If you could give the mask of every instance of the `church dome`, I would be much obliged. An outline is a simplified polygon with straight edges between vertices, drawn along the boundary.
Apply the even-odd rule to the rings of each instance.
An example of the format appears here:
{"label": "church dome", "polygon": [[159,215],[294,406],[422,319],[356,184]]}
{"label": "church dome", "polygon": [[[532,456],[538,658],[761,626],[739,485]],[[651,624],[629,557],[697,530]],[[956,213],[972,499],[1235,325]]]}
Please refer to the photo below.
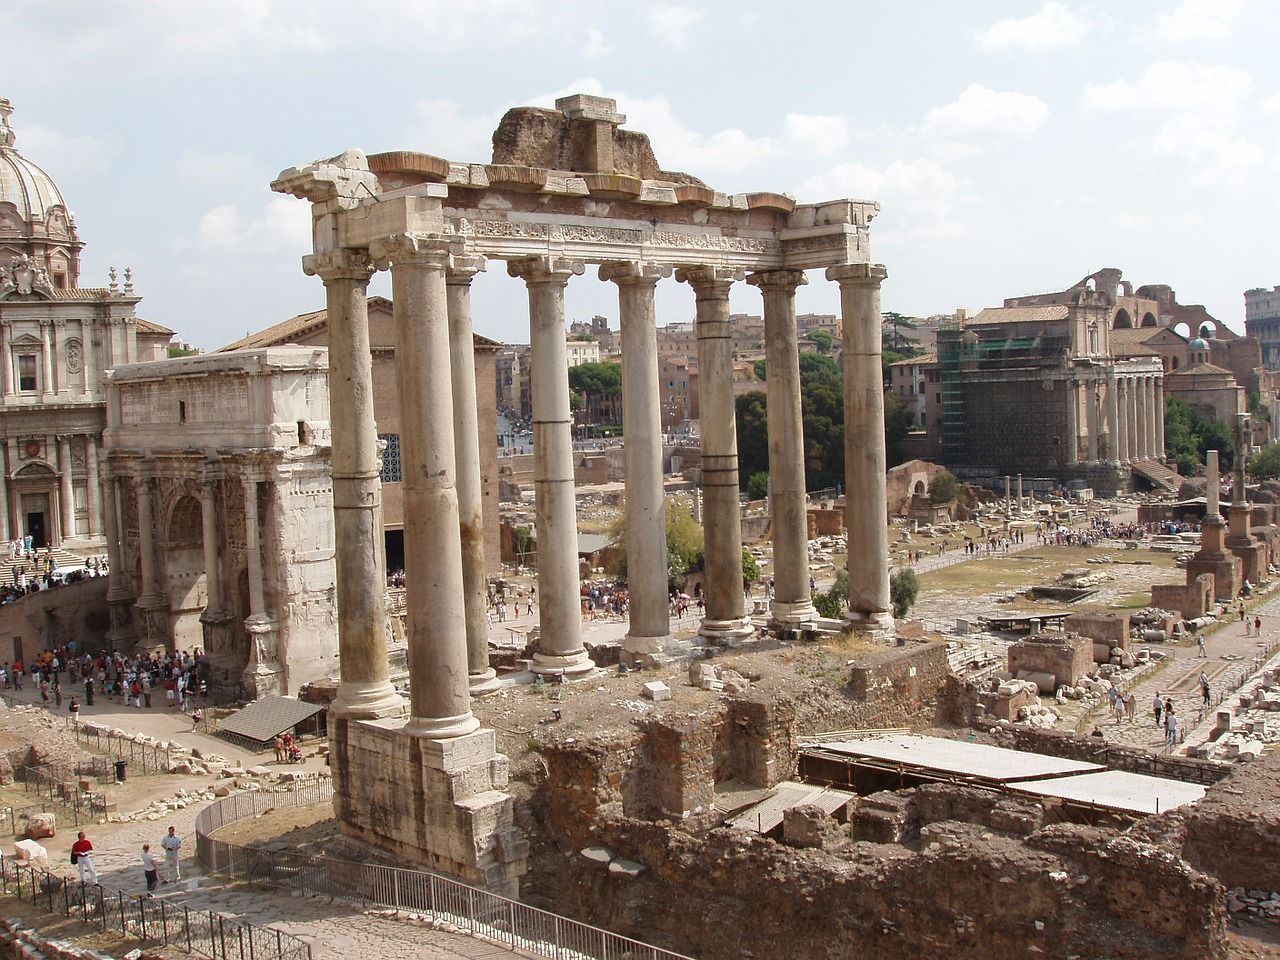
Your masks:
{"label": "church dome", "polygon": [[1188,350],[1197,351],[1209,351],[1209,346],[1205,339],[1198,336],[1188,342]]}
{"label": "church dome", "polygon": [[66,213],[66,204],[56,184],[39,166],[22,156],[15,148],[15,134],[8,119],[13,110],[9,100],[0,99],[0,203],[13,203],[19,217],[27,224],[36,223],[47,224],[51,210],[56,207]]}
{"label": "church dome", "polygon": [[55,288],[75,288],[78,284],[80,252],[83,245],[78,236],[73,218],[58,187],[45,171],[19,153],[15,145],[16,135],[8,119],[14,111],[9,100],[0,97],[0,256],[6,264],[13,256],[27,255],[47,272]]}

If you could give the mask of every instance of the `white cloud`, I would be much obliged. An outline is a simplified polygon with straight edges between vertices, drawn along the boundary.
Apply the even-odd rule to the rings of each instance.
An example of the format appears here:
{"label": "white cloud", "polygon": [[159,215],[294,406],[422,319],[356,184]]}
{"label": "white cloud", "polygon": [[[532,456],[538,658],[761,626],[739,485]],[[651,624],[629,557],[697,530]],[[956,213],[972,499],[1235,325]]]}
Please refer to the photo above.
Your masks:
{"label": "white cloud", "polygon": [[658,3],[650,10],[648,18],[650,32],[665,44],[681,48],[687,43],[691,29],[703,20],[703,12],[673,3]]}
{"label": "white cloud", "polygon": [[587,28],[587,38],[582,51],[584,56],[589,59],[597,59],[615,53],[615,45],[608,41],[604,33],[596,28]]}
{"label": "white cloud", "polygon": [[1108,84],[1087,86],[1082,97],[1082,105],[1088,109],[1103,110],[1151,109],[1184,112],[1202,110],[1216,112],[1224,110],[1238,110],[1253,87],[1251,76],[1242,69],[1221,65],[1211,65],[1190,61],[1161,61],[1149,65],[1136,81],[1119,80]]}
{"label": "white cloud", "polygon": [[1049,107],[1036,96],[1010,91],[996,91],[979,84],[972,84],[962,92],[956,100],[928,111],[921,125],[921,133],[927,138],[951,144],[976,146],[985,141],[998,140],[1027,139],[1037,132],[1049,115]]}
{"label": "white cloud", "polygon": [[844,117],[836,115],[812,115],[787,113],[783,127],[783,136],[800,149],[820,155],[828,155],[839,151],[845,147],[849,140],[848,120]]}
{"label": "white cloud", "polygon": [[1280,114],[1280,93],[1276,93],[1264,99],[1261,103],[1261,107],[1264,112]]}
{"label": "white cloud", "polygon": [[208,251],[238,251],[245,254],[276,254],[301,256],[311,249],[311,219],[309,205],[290,197],[278,196],[268,200],[257,216],[245,216],[237,205],[221,205],[210,210],[199,219],[193,239],[185,238],[177,242],[179,247],[194,247]]}
{"label": "white cloud", "polygon": [[1230,121],[1216,123],[1192,114],[1185,114],[1168,119],[1161,127],[1153,141],[1153,148],[1162,155],[1178,158],[1188,163],[1194,170],[1192,180],[1198,183],[1209,184],[1221,181],[1229,183],[1260,168],[1264,161],[1264,153],[1260,146],[1236,132],[1234,123]]}
{"label": "white cloud", "polygon": [[206,152],[185,149],[180,159],[178,169],[179,175],[186,181],[198,184],[234,184],[252,180],[254,171],[252,156],[245,152],[222,151]]}
{"label": "white cloud", "polygon": [[107,141],[87,135],[68,135],[47,127],[23,124],[19,119],[12,121],[16,136],[15,146],[26,156],[42,166],[57,183],[58,176],[101,175],[110,169],[115,146]]}
{"label": "white cloud", "polygon": [[800,186],[800,195],[812,198],[846,197],[878,200],[882,207],[881,221],[877,221],[883,234],[885,226],[897,233],[924,236],[948,236],[959,232],[960,226],[953,215],[957,206],[971,201],[966,184],[934,159],[921,158],[908,161],[895,160],[882,167],[851,163],[839,164],[827,172],[811,178]]}
{"label": "white cloud", "polygon": [[999,21],[978,35],[978,46],[985,52],[1041,52],[1078,46],[1092,25],[1088,19],[1059,2],[1047,2],[1036,14],[1020,19],[1012,18]]}
{"label": "white cloud", "polygon": [[1172,42],[1182,42],[1196,40],[1224,38],[1230,33],[1243,6],[1242,0],[1183,0],[1172,12],[1157,19],[1157,33],[1161,39]]}
{"label": "white cloud", "polygon": [[454,160],[487,161],[492,153],[491,136],[499,121],[498,115],[467,116],[461,104],[451,99],[420,100],[415,106],[416,119],[407,136],[410,146],[431,154]]}

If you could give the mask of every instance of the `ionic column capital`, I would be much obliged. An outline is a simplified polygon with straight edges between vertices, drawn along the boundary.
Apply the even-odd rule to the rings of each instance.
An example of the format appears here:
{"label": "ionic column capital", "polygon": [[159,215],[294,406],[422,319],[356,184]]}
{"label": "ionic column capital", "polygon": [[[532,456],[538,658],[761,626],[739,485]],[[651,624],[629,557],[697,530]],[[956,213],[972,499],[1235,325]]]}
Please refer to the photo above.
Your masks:
{"label": "ionic column capital", "polygon": [[658,280],[671,276],[673,271],[670,265],[649,261],[620,261],[601,264],[598,274],[600,280],[620,284],[655,285]]}
{"label": "ionic column capital", "polygon": [[883,264],[861,263],[856,263],[830,267],[825,271],[826,280],[835,281],[842,285],[878,287],[887,277],[887,269]]}
{"label": "ionic column capital", "polygon": [[449,257],[446,270],[446,283],[450,285],[470,285],[477,274],[486,271],[487,262],[485,257],[476,255],[462,255],[454,254]]}
{"label": "ionic column capital", "polygon": [[694,290],[696,300],[716,300],[727,299],[733,282],[742,280],[746,274],[742,270],[726,267],[706,265],[676,269],[675,277],[678,282],[688,283]]}
{"label": "ionic column capital", "polygon": [[746,283],[759,288],[763,291],[779,291],[793,293],[799,286],[807,284],[807,277],[803,271],[795,270],[775,270],[753,273],[747,276]]}
{"label": "ionic column capital", "polygon": [[374,267],[366,251],[348,250],[338,250],[319,254],[312,254],[303,257],[303,272],[309,276],[318,276],[326,283],[337,280],[349,280],[367,283],[374,271]]}
{"label": "ionic column capital", "polygon": [[572,276],[581,276],[585,271],[584,261],[552,256],[536,256],[518,260],[508,261],[507,266],[508,275],[514,278],[522,279],[528,284],[557,284],[564,287]]}
{"label": "ionic column capital", "polygon": [[417,234],[394,234],[373,241],[370,245],[369,254],[376,268],[381,269],[388,265],[394,266],[412,263],[420,265],[437,266],[443,269],[449,258],[449,241],[438,236]]}

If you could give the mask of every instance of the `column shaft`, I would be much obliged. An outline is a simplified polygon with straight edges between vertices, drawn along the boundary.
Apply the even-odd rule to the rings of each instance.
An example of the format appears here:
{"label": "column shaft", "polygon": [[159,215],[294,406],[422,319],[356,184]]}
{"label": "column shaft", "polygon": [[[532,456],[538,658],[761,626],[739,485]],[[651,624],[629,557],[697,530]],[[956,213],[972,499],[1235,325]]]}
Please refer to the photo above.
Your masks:
{"label": "column shaft", "polygon": [[467,624],[462,562],[463,557],[457,489],[455,485],[456,463],[447,290],[445,282],[446,248],[405,238],[384,244],[385,253],[375,248],[376,255],[391,257],[403,473],[406,616],[410,678],[410,718],[407,731],[442,740],[478,730],[480,722],[471,714],[468,678]]}
{"label": "column shaft", "polygon": [[258,505],[259,485],[258,478],[245,475],[242,479],[245,511],[245,526],[247,570],[250,605],[250,617],[259,619],[267,617],[263,579]]}
{"label": "column shaft", "polygon": [[807,622],[816,618],[809,587],[808,541],[804,435],[794,297],[796,288],[806,281],[801,271],[779,271],[752,275],[747,282],[760,287],[763,296],[768,410],[769,489],[775,585],[770,619],[783,624]]}
{"label": "column shaft", "polygon": [[1122,464],[1128,464],[1132,459],[1131,454],[1128,422],[1128,385],[1127,378],[1116,377],[1114,384],[1117,397],[1117,414],[1119,459]]}
{"label": "column shaft", "polygon": [[1066,385],[1066,427],[1064,441],[1065,463],[1069,465],[1078,462],[1079,456],[1079,432],[1078,417],[1079,397],[1078,384],[1073,375],[1069,375]]}
{"label": "column shaft", "polygon": [[205,614],[210,617],[222,616],[223,611],[222,583],[220,557],[222,553],[220,539],[218,535],[217,485],[219,481],[214,478],[207,478],[201,483],[200,492],[202,515],[202,534],[207,596]]}
{"label": "column shaft", "polygon": [[106,545],[109,573],[110,578],[108,600],[118,599],[127,595],[127,591],[124,586],[126,575],[122,559],[117,508],[117,480],[111,475],[109,463],[103,478],[106,496],[104,513]]}
{"label": "column shaft", "polygon": [[1156,384],[1155,408],[1156,416],[1155,420],[1156,428],[1156,451],[1158,459],[1163,462],[1166,456],[1165,449],[1165,409],[1163,379],[1157,377]]}
{"label": "column shaft", "polygon": [[96,358],[93,341],[93,326],[91,321],[86,320],[82,322],[84,393],[88,397],[94,394],[97,376]]}
{"label": "column shaft", "polygon": [[690,284],[695,292],[703,504],[705,612],[698,633],[711,640],[741,639],[754,633],[746,614],[742,574],[742,543],[733,376],[732,333],[729,322],[729,293],[732,282],[741,275],[709,267],[678,271],[676,279]]}
{"label": "column shaft", "polygon": [[827,279],[840,282],[845,364],[844,389],[846,480],[846,525],[848,529],[848,569],[851,617],[855,623],[892,628],[889,588],[889,565],[883,385],[882,381],[880,287],[888,273],[882,264],[855,264],[827,269]]}
{"label": "column shaft", "polygon": [[1147,395],[1148,389],[1148,378],[1144,376],[1136,380],[1137,389],[1135,395],[1136,418],[1138,426],[1137,437],[1138,458],[1143,461],[1150,458],[1150,439],[1149,408]]}
{"label": "column shaft", "polygon": [[154,525],[152,503],[151,478],[147,477],[135,477],[138,520],[139,549],[142,581],[141,597],[151,599],[157,597],[158,579],[154,542]]}
{"label": "column shaft", "polygon": [[88,517],[88,535],[96,537],[102,535],[102,502],[99,466],[98,435],[94,434],[85,434],[86,454]]}
{"label": "column shaft", "polygon": [[1107,384],[1108,449],[1107,456],[1113,465],[1118,465],[1122,457],[1120,435],[1118,382],[1113,369],[1108,375]]}
{"label": "column shaft", "polygon": [[10,512],[9,507],[8,484],[7,444],[0,444],[0,541],[6,544],[11,539],[9,518]]}
{"label": "column shaft", "polygon": [[3,395],[6,400],[15,393],[16,387],[10,336],[11,332],[11,323],[7,321],[0,321],[0,350],[2,354],[3,370]]}
{"label": "column shaft", "polygon": [[475,372],[475,351],[470,296],[472,278],[485,267],[482,258],[454,258],[446,275],[449,349],[451,372],[454,446],[465,616],[468,681],[472,695],[480,695],[497,690],[496,672],[489,666],[489,626],[486,607],[487,602],[482,484],[479,444],[479,420]]}
{"label": "column shaft", "polygon": [[1126,384],[1127,389],[1126,402],[1127,433],[1129,442],[1130,461],[1138,461],[1143,459],[1137,413],[1138,407],[1138,381],[1137,377],[1130,377]]}
{"label": "column shaft", "polygon": [[1084,384],[1086,402],[1087,424],[1088,435],[1087,442],[1087,457],[1090,462],[1096,462],[1100,456],[1100,413],[1096,385],[1096,381],[1090,380]]}
{"label": "column shaft", "polygon": [[629,606],[629,627],[623,650],[637,658],[661,653],[670,642],[665,510],[662,463],[662,437],[654,297],[657,280],[671,271],[654,264],[619,263],[602,266],[599,277],[618,284],[623,362],[623,409],[625,492],[625,520]]}
{"label": "column shaft", "polygon": [[370,270],[366,259],[353,254],[335,253],[304,258],[304,270],[324,279],[328,322],[336,583],[340,669],[340,687],[331,710],[346,718],[400,715],[404,705],[389,682],[386,639],[385,579],[385,551],[381,504],[380,469],[373,405],[372,362],[369,345],[366,291]]}
{"label": "column shaft", "polygon": [[42,353],[42,362],[43,382],[41,392],[47,398],[55,393],[53,375],[51,321],[41,321]]}
{"label": "column shaft", "polygon": [[584,269],[581,263],[542,257],[508,263],[508,274],[526,281],[530,308],[532,392],[539,617],[538,651],[530,668],[537,673],[581,674],[594,668],[582,645],[580,582],[577,555],[576,510],[563,291],[571,275],[580,275]]}
{"label": "column shaft", "polygon": [[60,467],[60,510],[62,525],[62,537],[63,541],[76,537],[75,512],[72,459],[71,458],[70,437],[66,435],[58,436],[58,444]]}

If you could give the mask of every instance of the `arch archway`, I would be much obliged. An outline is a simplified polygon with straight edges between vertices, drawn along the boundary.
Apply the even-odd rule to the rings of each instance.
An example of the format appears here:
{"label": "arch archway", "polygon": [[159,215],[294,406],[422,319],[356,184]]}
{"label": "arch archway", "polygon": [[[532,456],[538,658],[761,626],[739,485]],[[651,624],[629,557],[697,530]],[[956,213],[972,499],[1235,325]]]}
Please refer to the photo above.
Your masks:
{"label": "arch archway", "polygon": [[915,496],[923,496],[928,492],[924,481],[918,479],[913,486],[912,493]]}
{"label": "arch archway", "polygon": [[203,513],[200,501],[189,495],[183,495],[176,500],[170,512],[164,544],[164,565],[166,593],[169,601],[170,619],[174,649],[182,650],[205,646],[201,616],[207,604],[208,595],[203,546]]}
{"label": "arch archway", "polygon": [[1189,324],[1185,321],[1178,321],[1171,329],[1176,333],[1188,340],[1192,338],[1192,333]]}
{"label": "arch archway", "polygon": [[1113,329],[1132,329],[1133,325],[1132,316],[1123,308],[1119,308],[1113,318]]}
{"label": "arch archway", "polygon": [[1154,314],[1150,312],[1146,312],[1143,316],[1140,324],[1142,328],[1153,328],[1158,326],[1158,322]]}

